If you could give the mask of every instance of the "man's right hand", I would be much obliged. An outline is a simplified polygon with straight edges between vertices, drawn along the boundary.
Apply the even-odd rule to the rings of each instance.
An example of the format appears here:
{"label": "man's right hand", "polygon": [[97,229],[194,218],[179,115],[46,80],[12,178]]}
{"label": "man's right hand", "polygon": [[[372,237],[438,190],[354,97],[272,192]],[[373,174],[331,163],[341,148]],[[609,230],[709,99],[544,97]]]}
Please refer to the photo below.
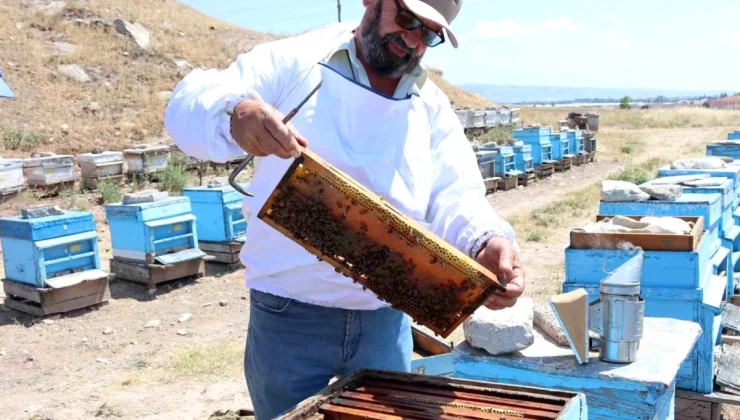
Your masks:
{"label": "man's right hand", "polygon": [[234,110],[231,121],[231,133],[236,142],[244,151],[253,156],[263,156],[274,155],[286,159],[291,157],[296,158],[300,156],[302,148],[307,147],[308,143],[291,123],[283,124],[284,115],[272,106],[260,101],[248,100],[240,103]]}

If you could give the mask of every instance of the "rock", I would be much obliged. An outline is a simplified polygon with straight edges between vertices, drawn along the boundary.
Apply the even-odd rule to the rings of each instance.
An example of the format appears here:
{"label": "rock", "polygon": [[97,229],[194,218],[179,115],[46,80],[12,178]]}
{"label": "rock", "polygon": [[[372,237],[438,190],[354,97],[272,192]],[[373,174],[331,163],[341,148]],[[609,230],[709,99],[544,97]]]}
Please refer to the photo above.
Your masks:
{"label": "rock", "polygon": [[219,188],[224,186],[228,184],[228,180],[226,179],[221,178],[217,178],[209,181],[207,185],[208,188]]}
{"label": "rock", "polygon": [[710,178],[710,174],[697,174],[695,175],[691,175],[673,176],[657,178],[649,181],[641,185],[663,185],[680,184],[686,182],[709,178]]}
{"label": "rock", "polygon": [[246,300],[249,298],[246,296],[241,296],[241,300]]}
{"label": "rock", "polygon": [[534,304],[534,324],[545,334],[557,343],[558,345],[567,347],[569,345],[567,339],[560,326],[549,304]]}
{"label": "rock", "polygon": [[721,177],[712,177],[708,178],[702,179],[692,181],[682,182],[681,185],[692,187],[720,186],[727,181],[727,178]]}
{"label": "rock", "polygon": [[67,4],[65,1],[50,1],[48,2],[42,2],[46,4],[43,4],[36,8],[46,15],[51,16],[58,14],[63,11]]}
{"label": "rock", "polygon": [[72,21],[75,25],[80,26],[90,26],[109,27],[113,25],[109,20],[97,18],[92,19],[75,19]]}
{"label": "rock", "polygon": [[98,358],[97,357],[96,362],[104,364],[108,364],[110,362],[107,359],[103,358]]}
{"label": "rock", "polygon": [[7,350],[3,348],[4,349],[0,349],[0,357],[3,357],[7,355]]}
{"label": "rock", "polygon": [[529,298],[520,298],[514,307],[496,311],[481,307],[472,314],[464,323],[464,337],[474,347],[483,349],[492,355],[506,354],[522,350],[533,344],[534,338],[532,333],[533,325],[533,301]]}
{"label": "rock", "polygon": [[83,106],[83,110],[91,112],[96,112],[100,110],[100,106],[97,102],[93,101]]}
{"label": "rock", "polygon": [[61,65],[57,68],[60,73],[69,78],[77,81],[81,83],[86,83],[90,81],[90,79],[86,72],[77,64],[70,64],[66,65]]}
{"label": "rock", "polygon": [[43,406],[39,404],[33,404],[35,405],[31,405],[25,408],[24,411],[28,413],[35,413],[41,410],[42,410]]}
{"label": "rock", "polygon": [[160,191],[152,189],[148,189],[135,193],[125,194],[123,198],[123,204],[125,205],[142,203],[155,202],[169,197],[169,193],[166,191]]}
{"label": "rock", "polygon": [[622,181],[605,180],[602,184],[602,188],[601,197],[602,201],[611,202],[642,201],[649,201],[650,195],[644,192],[634,184],[628,182]]}
{"label": "rock", "polygon": [[148,31],[144,27],[137,23],[132,23],[122,19],[115,19],[113,23],[117,31],[122,34],[130,37],[140,49],[145,50],[148,48],[150,41],[150,36]]}
{"label": "rock", "polygon": [[16,24],[16,28],[19,30],[21,30],[24,26],[25,25],[21,22],[17,22]]}
{"label": "rock", "polygon": [[173,63],[179,68],[192,68],[192,66],[187,60],[183,60],[173,59]]}
{"label": "rock", "polygon": [[735,161],[733,158],[724,156],[718,156],[719,158],[725,162],[725,163],[730,164],[734,163]]}
{"label": "rock", "polygon": [[185,329],[181,329],[176,331],[177,335],[182,336],[184,336],[188,334],[188,333]]}
{"label": "rock", "polygon": [[191,318],[192,320],[192,314],[188,313],[185,313],[180,316],[178,320],[179,323],[183,323],[189,321]]}
{"label": "rock", "polygon": [[671,163],[670,167],[673,169],[720,169],[726,167],[726,163],[722,159],[715,157],[705,157],[703,158],[698,158],[681,160]]}
{"label": "rock", "polygon": [[56,321],[52,319],[44,319],[42,322],[43,324],[48,325],[54,324]]}
{"label": "rock", "polygon": [[172,91],[160,91],[155,94],[156,98],[163,101],[169,101],[170,98],[172,94]]}
{"label": "rock", "polygon": [[42,205],[25,208],[21,210],[21,215],[23,219],[32,219],[53,216],[59,215],[63,215],[64,211],[60,209],[57,205],[50,204],[48,205]]}
{"label": "rock", "polygon": [[[52,157],[57,155],[53,152],[40,152],[39,155],[39,157]],[[64,126],[61,127],[64,128]]]}
{"label": "rock", "polygon": [[220,300],[219,303],[219,305],[223,307],[226,306],[227,306],[228,302],[224,300]]}
{"label": "rock", "polygon": [[103,331],[104,336],[105,335],[109,335],[113,333],[114,332],[112,328],[109,327],[107,328]]}
{"label": "rock", "polygon": [[78,47],[77,45],[65,42],[54,42],[53,47],[57,54],[63,56],[71,55],[76,51]]}
{"label": "rock", "polygon": [[653,198],[657,200],[670,201],[675,201],[681,197],[683,187],[679,185],[648,185],[644,184],[639,187],[642,191],[648,194]]}
{"label": "rock", "polygon": [[[63,124],[60,126],[61,132],[65,134],[69,134],[70,130],[69,125],[67,124]],[[43,153],[42,154],[43,156]]]}
{"label": "rock", "polygon": [[212,303],[210,302],[206,303],[205,302],[202,306],[203,308],[207,307],[212,306]]}
{"label": "rock", "polygon": [[151,320],[147,323],[145,327],[148,328],[153,328],[157,327],[161,325],[161,322],[162,321],[154,319],[156,320]]}
{"label": "rock", "polygon": [[92,154],[100,154],[106,151],[104,147],[100,146],[95,146],[91,151]]}

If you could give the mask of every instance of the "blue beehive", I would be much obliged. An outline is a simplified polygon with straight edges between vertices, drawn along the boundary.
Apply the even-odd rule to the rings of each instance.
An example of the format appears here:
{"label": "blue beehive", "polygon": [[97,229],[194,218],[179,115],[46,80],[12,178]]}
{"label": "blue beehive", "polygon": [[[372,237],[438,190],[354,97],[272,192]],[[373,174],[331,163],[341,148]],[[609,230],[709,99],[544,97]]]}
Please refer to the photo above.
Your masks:
{"label": "blue beehive", "polygon": [[[190,199],[193,214],[196,218],[198,237],[199,241],[218,242],[244,242],[246,235],[247,222],[243,214],[241,205],[243,196],[231,186],[218,183],[212,183],[206,186],[185,188],[182,193]],[[248,188],[247,184],[244,188]]]}
{"label": "blue beehive", "polygon": [[150,264],[156,263],[170,264],[202,258],[206,255],[198,247],[198,240],[195,216],[191,212],[191,205],[188,197],[168,197],[166,193],[143,191],[145,192],[125,196],[122,203],[106,205],[106,215],[110,228],[114,258]]}
{"label": "blue beehive", "polygon": [[524,173],[534,172],[533,159],[531,154],[532,146],[524,144],[526,145],[517,145],[513,146],[515,157],[515,169]]}
{"label": "blue beehive", "polygon": [[550,139],[552,146],[552,159],[557,160],[562,160],[566,157],[572,156],[571,150],[569,144],[567,133],[563,132],[555,132],[550,135]]}
{"label": "blue beehive", "polygon": [[728,133],[727,139],[730,140],[740,140],[740,128],[732,132]]}
{"label": "blue beehive", "polygon": [[536,127],[532,128],[526,128],[514,130],[513,135],[516,140],[524,142],[532,147],[532,155],[535,166],[540,166],[544,163],[554,163],[552,156],[552,145],[550,141],[550,135],[552,132],[552,127]]}
{"label": "blue beehive", "polygon": [[495,163],[498,152],[493,150],[485,150],[476,152],[476,159],[478,163],[481,174],[484,180],[492,178],[496,176]]}
{"label": "blue beehive", "polygon": [[[680,368],[676,381],[677,387],[702,392],[710,392],[713,386],[715,362],[713,352],[721,331],[722,303],[726,295],[727,278],[718,276],[716,257],[727,256],[727,251],[706,230],[694,251],[646,251],[641,280],[641,297],[646,300],[645,317],[665,317],[696,322],[702,327],[703,333],[690,355]],[[583,287],[592,299],[598,299],[600,282],[611,272],[630,259],[635,252],[615,249],[577,249],[570,247],[566,249],[565,262],[566,279],[562,291],[567,292]]]}
{"label": "blue beehive", "polygon": [[740,141],[732,140],[711,143],[706,146],[706,155],[709,156],[725,157],[729,157],[736,160],[740,158]]}
{"label": "blue beehive", "polygon": [[570,129],[566,131],[566,133],[569,143],[569,147],[572,154],[576,155],[585,153],[585,145],[584,140],[583,131]]}
{"label": "blue beehive", "polygon": [[498,146],[496,149],[497,153],[496,157],[496,176],[502,177],[511,176],[517,176],[521,174],[516,167],[516,160],[513,147],[511,146]]}
{"label": "blue beehive", "polygon": [[44,209],[38,208],[23,212],[22,216],[0,218],[0,238],[2,244],[5,273],[8,280],[29,284],[41,288],[46,286],[49,280],[66,275],[94,269],[100,269],[100,264],[96,230],[91,212],[66,211],[45,205]]}
{"label": "blue beehive", "polygon": [[733,183],[733,189],[738,196],[740,196],[740,166],[730,166],[720,169],[671,169],[670,165],[666,165],[658,170],[658,176],[662,177],[673,176],[687,175],[708,174],[712,177],[722,177],[730,179]]}

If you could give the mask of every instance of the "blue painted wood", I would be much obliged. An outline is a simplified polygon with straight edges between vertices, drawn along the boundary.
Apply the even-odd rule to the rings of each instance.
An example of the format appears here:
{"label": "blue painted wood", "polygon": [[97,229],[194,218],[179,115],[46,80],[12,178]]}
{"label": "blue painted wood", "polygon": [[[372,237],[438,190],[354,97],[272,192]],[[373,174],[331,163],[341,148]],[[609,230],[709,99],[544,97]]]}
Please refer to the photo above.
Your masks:
{"label": "blue painted wood", "polygon": [[519,174],[516,167],[516,159],[513,147],[509,146],[495,146],[493,150],[497,152],[495,156],[495,166],[496,176],[500,177],[511,176],[515,176]]}
{"label": "blue painted wood", "polygon": [[740,251],[740,226],[734,225],[725,233],[723,240],[723,245],[729,249],[734,252]]}
{"label": "blue painted wood", "polygon": [[728,167],[721,169],[684,169],[680,170],[676,169],[671,169],[669,164],[668,166],[663,167],[658,170],[658,176],[662,177],[671,176],[685,175],[708,174],[712,177],[723,177],[732,180],[734,189],[736,194],[740,195],[740,167]]}
{"label": "blue painted wood", "polygon": [[426,357],[411,360],[411,373],[422,374],[433,376],[452,376],[454,373],[454,369],[452,353],[445,354]]}
{"label": "blue painted wood", "polygon": [[[710,263],[711,259],[721,246],[721,240],[713,239],[705,232],[696,250],[692,251],[644,251],[645,256],[641,280],[642,287],[661,287],[673,289],[687,289],[692,290],[702,286],[702,282],[706,279],[707,272],[712,268]],[[565,251],[565,284],[590,284],[596,286],[612,272],[625,263],[635,254],[631,251],[604,249],[576,249],[568,247]]]}
{"label": "blue painted wood", "polygon": [[95,225],[91,212],[65,211],[63,215],[50,216],[31,219],[23,219],[22,216],[13,216],[0,218],[0,237],[10,237],[34,241],[47,239],[95,230]]}
{"label": "blue painted wood", "polygon": [[567,155],[572,155],[571,151],[568,138],[567,133],[563,132],[555,132],[550,135],[550,141],[552,145],[552,159],[557,160],[561,160]]}
{"label": "blue painted wood", "polygon": [[[681,366],[677,375],[676,384],[678,388],[687,389],[699,392],[711,392],[713,387],[715,366],[714,349],[719,339],[721,332],[722,303],[726,296],[726,278],[710,274],[703,288],[696,289],[693,294],[688,290],[645,287],[641,288],[641,295],[645,302],[645,317],[668,318],[695,322],[702,327],[702,333],[696,345]],[[599,299],[599,286],[590,284],[568,284],[563,286],[563,292],[568,292],[581,288],[586,290],[591,300]]]}
{"label": "blue painted wood", "polygon": [[576,391],[584,393],[588,403],[589,419],[673,419],[673,406],[677,372],[680,365],[690,352],[700,333],[700,327],[695,323],[662,318],[645,318],[644,330],[637,361],[631,364],[613,364],[600,361],[597,354],[593,354],[588,364],[579,365],[570,349],[557,346],[535,331],[535,343],[528,348],[513,354],[490,356],[484,351],[473,348],[465,341],[453,349],[455,377],[509,384]]}
{"label": "blue painted wood", "polygon": [[106,217],[109,223],[114,257],[118,258],[151,262],[155,256],[198,247],[198,238],[195,218],[191,213],[191,206],[189,197],[170,197],[156,202],[124,205],[122,203],[106,205]]}
{"label": "blue painted wood", "polygon": [[736,130],[733,132],[728,133],[727,139],[730,140],[740,140],[740,130]]}
{"label": "blue painted wood", "polygon": [[734,192],[731,180],[728,179],[718,186],[687,187],[683,186],[683,193],[704,194],[710,194],[715,193],[721,195],[722,215],[719,222],[719,233],[721,237],[725,236],[730,228],[735,225],[733,217],[733,213],[739,202],[740,204],[740,197]]}
{"label": "blue painted wood", "polygon": [[[95,225],[90,212],[70,212],[61,215],[32,219],[24,219],[20,217],[0,218],[0,225],[4,226],[0,240],[2,245],[6,279],[45,288],[47,280],[73,273],[94,269],[101,269]],[[65,227],[71,234],[65,234]]]}
{"label": "blue painted wood", "polygon": [[569,146],[572,154],[580,154],[585,153],[585,145],[584,140],[583,131],[579,130],[569,130],[565,131],[569,141]]}
{"label": "blue painted wood", "polygon": [[552,162],[552,145],[550,139],[552,131],[552,127],[544,127],[540,128],[527,128],[515,130],[513,132],[513,137],[517,140],[532,147],[532,156],[534,165],[538,166],[543,164]]}
{"label": "blue painted wood", "polygon": [[639,202],[600,202],[600,215],[650,216],[700,216],[704,218],[705,229],[715,238],[719,238],[719,220],[722,214],[722,203],[720,194],[702,194],[688,193],[682,195],[677,201],[667,201],[651,200]]}
{"label": "blue painted wood", "polygon": [[737,144],[729,144],[726,142],[721,143],[714,143],[706,145],[706,155],[709,156],[725,157],[729,157],[733,159],[740,159],[740,142],[737,142]]}
{"label": "blue painted wood", "polygon": [[532,150],[531,145],[525,145],[521,145],[513,146],[513,149],[515,157],[515,169],[523,173],[530,172],[534,171],[533,160],[531,150]]}
{"label": "blue painted wood", "polygon": [[[182,194],[190,199],[193,214],[196,218],[196,222],[198,234],[198,239],[202,241],[230,243],[245,238],[247,223],[241,210],[242,195],[230,186],[211,188],[205,186],[200,187],[185,188]],[[249,185],[245,184],[243,188],[248,189]]]}

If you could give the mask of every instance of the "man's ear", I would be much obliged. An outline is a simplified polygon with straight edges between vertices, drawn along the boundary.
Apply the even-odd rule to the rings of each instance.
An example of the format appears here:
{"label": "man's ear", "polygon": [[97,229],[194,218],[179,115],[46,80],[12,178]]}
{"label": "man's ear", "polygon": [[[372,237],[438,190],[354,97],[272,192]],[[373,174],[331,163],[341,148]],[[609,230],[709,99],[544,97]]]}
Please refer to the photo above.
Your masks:
{"label": "man's ear", "polygon": [[383,1],[381,0],[362,0],[363,6],[366,8],[370,6],[377,1]]}

